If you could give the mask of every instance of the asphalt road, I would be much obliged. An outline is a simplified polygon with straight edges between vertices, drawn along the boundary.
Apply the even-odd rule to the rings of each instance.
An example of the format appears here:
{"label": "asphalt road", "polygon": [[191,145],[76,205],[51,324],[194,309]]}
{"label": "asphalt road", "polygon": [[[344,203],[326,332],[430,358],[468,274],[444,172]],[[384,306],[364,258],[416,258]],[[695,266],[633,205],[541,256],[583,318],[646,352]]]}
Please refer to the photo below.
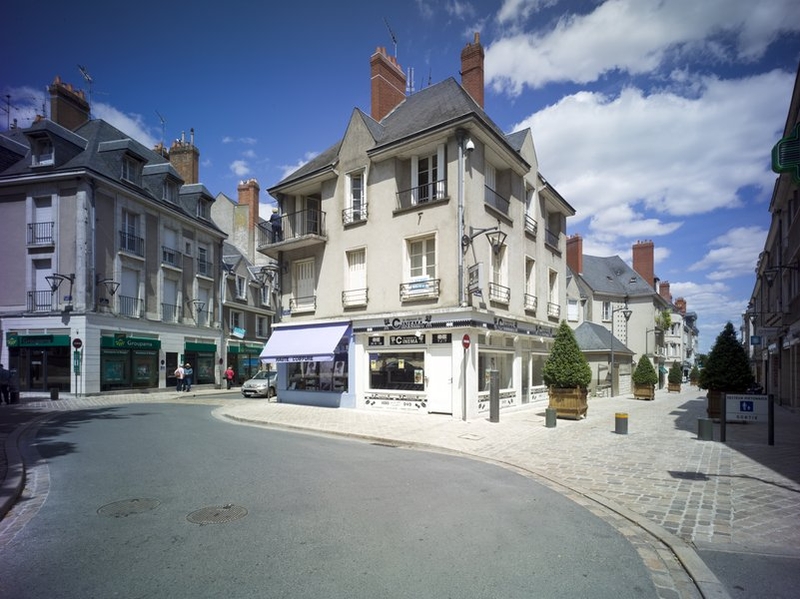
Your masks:
{"label": "asphalt road", "polygon": [[35,451],[43,458],[30,465],[32,477],[48,481],[46,501],[15,536],[0,548],[2,596],[19,598],[264,597],[384,598],[590,597],[619,599],[657,596],[649,574],[633,547],[612,527],[569,500],[527,478],[506,469],[452,456],[232,424],[215,420],[209,407],[152,404],[121,406],[55,414],[38,429]]}

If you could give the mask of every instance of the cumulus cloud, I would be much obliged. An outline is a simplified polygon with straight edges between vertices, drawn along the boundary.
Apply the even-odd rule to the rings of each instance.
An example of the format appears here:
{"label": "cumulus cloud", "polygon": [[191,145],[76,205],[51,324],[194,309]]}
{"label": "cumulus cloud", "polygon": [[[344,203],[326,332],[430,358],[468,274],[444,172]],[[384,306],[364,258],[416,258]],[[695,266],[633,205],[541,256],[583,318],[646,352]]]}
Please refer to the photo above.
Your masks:
{"label": "cumulus cloud", "polygon": [[244,160],[234,160],[229,166],[230,171],[237,177],[242,177],[250,174],[251,170],[249,164]]}
{"label": "cumulus cloud", "polygon": [[159,137],[153,134],[151,128],[146,125],[142,116],[134,113],[125,113],[107,104],[101,103],[95,103],[93,107],[93,116],[106,121],[127,135],[146,146],[152,149],[158,143]]}
{"label": "cumulus cloud", "polygon": [[757,264],[758,257],[763,248],[763,241],[767,234],[767,229],[755,226],[749,227],[735,227],[724,234],[713,239],[709,244],[711,248],[700,260],[690,265],[689,271],[707,271],[709,279],[714,281],[727,279],[746,274],[752,274]]}

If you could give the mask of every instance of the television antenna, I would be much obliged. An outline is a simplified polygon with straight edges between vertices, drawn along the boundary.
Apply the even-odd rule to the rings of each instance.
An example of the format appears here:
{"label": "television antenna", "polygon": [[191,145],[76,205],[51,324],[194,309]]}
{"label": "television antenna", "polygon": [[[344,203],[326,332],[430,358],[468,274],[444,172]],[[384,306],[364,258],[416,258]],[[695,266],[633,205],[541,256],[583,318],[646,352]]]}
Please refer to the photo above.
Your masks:
{"label": "television antenna", "polygon": [[162,137],[161,141],[163,145],[165,138],[165,127],[166,121],[164,117],[157,111],[159,110],[154,110],[157,115],[161,123],[162,133]]}
{"label": "television antenna", "polygon": [[394,54],[395,59],[397,59],[397,39],[389,24],[387,18],[383,18],[391,38],[393,44]]}
{"label": "television antenna", "polygon": [[89,90],[89,102],[90,110],[91,112],[92,103],[93,91],[92,93],[93,80],[85,67],[79,64],[78,66],[79,70],[87,83]]}

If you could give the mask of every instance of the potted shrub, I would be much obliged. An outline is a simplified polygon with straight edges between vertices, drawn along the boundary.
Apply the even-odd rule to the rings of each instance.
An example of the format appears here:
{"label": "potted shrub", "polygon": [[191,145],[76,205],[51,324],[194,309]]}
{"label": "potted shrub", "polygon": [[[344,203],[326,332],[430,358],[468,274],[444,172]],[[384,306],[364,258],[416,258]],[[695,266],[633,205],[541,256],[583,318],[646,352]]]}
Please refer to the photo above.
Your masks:
{"label": "potted shrub", "polygon": [[556,409],[556,417],[575,419],[580,419],[586,416],[588,409],[587,398],[589,385],[591,381],[591,369],[585,357],[579,348],[573,332],[566,321],[562,321],[557,331],[552,349],[543,367],[543,379],[549,390],[549,407]]}
{"label": "potted shrub", "polygon": [[677,391],[675,392],[680,392],[683,373],[680,364],[676,361],[674,361],[671,366],[668,373],[668,392]]}
{"label": "potted shrub", "polygon": [[658,381],[658,377],[654,367],[646,355],[642,355],[632,375],[632,379],[634,388],[634,398],[638,399],[655,400],[655,386]]}
{"label": "potted shrub", "polygon": [[695,385],[699,384],[698,383],[699,377],[699,369],[698,369],[696,364],[694,364],[690,372],[689,377],[690,384]]}
{"label": "potted shrub", "polygon": [[728,322],[716,340],[699,375],[698,384],[701,389],[707,390],[707,413],[709,418],[719,418],[721,413],[723,394],[728,393],[745,393],[754,381],[748,358],[744,348],[737,339],[735,330],[731,322]]}

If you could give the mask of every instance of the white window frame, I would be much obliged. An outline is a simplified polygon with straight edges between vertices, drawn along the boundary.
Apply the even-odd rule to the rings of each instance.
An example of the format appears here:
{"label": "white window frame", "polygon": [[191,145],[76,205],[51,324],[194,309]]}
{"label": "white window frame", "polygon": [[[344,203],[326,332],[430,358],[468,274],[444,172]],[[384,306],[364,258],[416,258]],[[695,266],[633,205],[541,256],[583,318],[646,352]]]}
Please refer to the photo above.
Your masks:
{"label": "white window frame", "polygon": [[316,266],[314,258],[294,261],[292,267],[292,286],[293,312],[305,312],[315,310],[316,304]]}
{"label": "white window frame", "polygon": [[33,158],[32,163],[33,166],[46,166],[54,164],[54,146],[51,139],[48,137],[42,137],[35,140],[33,144],[32,153]]}
{"label": "white window frame", "polygon": [[139,163],[132,156],[124,155],[122,159],[121,174],[121,178],[132,183],[138,184],[139,179],[138,175],[139,171]]}
{"label": "white window frame", "polygon": [[[427,280],[436,278],[437,270],[437,246],[435,234],[406,239],[406,265],[409,281]],[[415,265],[414,260],[419,260],[419,264]]]}
{"label": "white window frame", "polygon": [[[359,169],[348,174],[346,180],[346,201],[345,224],[363,221],[367,219],[366,169]],[[358,181],[358,186],[354,183]]]}
{"label": "white window frame", "polygon": [[236,328],[244,329],[243,325],[244,321],[244,313],[240,311],[236,310],[231,310],[229,314],[229,327],[231,332]]}
{"label": "white window frame", "polygon": [[[446,175],[445,148],[444,144],[440,144],[434,153],[412,157],[412,194],[411,199],[412,205],[443,199],[445,195],[445,179]],[[420,182],[422,173],[427,173],[426,181]],[[421,171],[420,164],[428,161],[427,167]]]}
{"label": "white window frame", "polygon": [[245,277],[240,275],[236,275],[235,284],[236,282],[236,291],[238,299],[246,299],[247,295],[247,286]]}

